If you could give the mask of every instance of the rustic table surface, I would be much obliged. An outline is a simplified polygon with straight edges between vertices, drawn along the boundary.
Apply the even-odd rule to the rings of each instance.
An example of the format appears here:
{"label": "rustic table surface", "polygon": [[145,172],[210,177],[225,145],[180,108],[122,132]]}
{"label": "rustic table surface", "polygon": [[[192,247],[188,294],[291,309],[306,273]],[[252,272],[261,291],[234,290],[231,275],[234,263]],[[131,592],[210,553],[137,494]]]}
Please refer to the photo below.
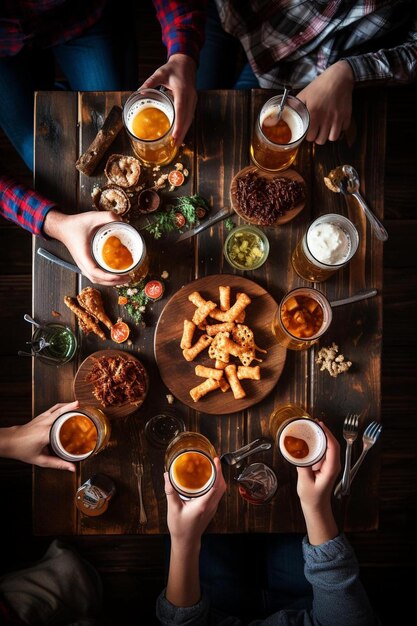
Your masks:
{"label": "rustic table surface", "polygon": [[[331,301],[370,287],[379,289],[375,298],[333,309],[333,322],[318,347],[337,343],[354,365],[348,373],[333,379],[314,362],[317,346],[302,352],[287,351],[284,369],[274,389],[261,402],[243,411],[222,415],[205,414],[176,401],[173,408],[182,416],[189,430],[200,431],[211,440],[219,454],[237,448],[260,436],[268,436],[268,419],[275,405],[290,402],[301,404],[313,416],[324,420],[341,442],[343,454],[342,423],[347,412],[360,413],[362,429],[370,420],[380,420],[380,379],[382,328],[382,243],[372,236],[366,219],[352,199],[347,207],[344,197],[327,190],[322,178],[338,164],[351,163],[360,173],[362,193],[377,217],[383,218],[385,138],[385,99],[375,92],[361,99],[354,113],[355,125],[345,139],[319,147],[303,143],[293,167],[305,178],[309,195],[305,209],[291,222],[280,227],[265,229],[270,242],[269,259],[260,269],[245,273],[233,270],[224,259],[222,249],[227,232],[224,221],[178,245],[168,236],[155,240],[143,230],[150,254],[150,275],[160,277],[164,270],[169,271],[164,298],[149,308],[146,329],[132,327],[132,346],[120,345],[141,359],[151,378],[149,394],[140,410],[127,417],[113,420],[111,442],[106,450],[79,465],[77,474],[34,468],[34,531],[37,535],[166,533],[166,505],[163,487],[163,451],[150,447],[144,435],[144,425],[151,416],[169,408],[166,398],[168,392],[159,375],[154,356],[154,333],[158,318],[169,299],[192,280],[214,274],[241,274],[263,287],[278,302],[290,288],[308,285],[294,273],[290,261],[291,252],[310,221],[322,213],[338,213],[348,216],[358,228],[360,240],[359,250],[349,265],[318,287]],[[105,182],[104,165],[110,153],[132,154],[129,142],[123,129],[92,177],[87,177],[76,170],[74,161],[87,149],[114,103],[122,106],[129,94],[40,92],[36,96],[35,187],[70,212],[91,210],[91,190]],[[191,171],[186,183],[172,197],[197,193],[209,200],[214,212],[229,204],[230,184],[235,174],[249,163],[249,142],[254,118],[270,92],[212,91],[200,95],[194,123],[188,134],[180,159]],[[63,301],[65,295],[75,296],[89,281],[36,255],[39,245],[70,261],[68,252],[57,242],[34,239],[33,313],[36,319],[50,321],[54,310],[76,331],[80,346],[75,360],[57,369],[35,360],[33,374],[33,415],[37,415],[57,402],[73,400],[73,380],[79,365],[90,353],[115,346],[113,342],[83,335]],[[278,491],[271,503],[257,507],[248,504],[239,496],[233,472],[225,471],[228,488],[209,530],[220,533],[305,531],[304,523],[296,491],[296,471],[274,449],[251,459],[261,460],[272,466],[278,475]],[[378,527],[379,442],[368,456],[353,485],[348,504],[334,503],[346,530],[370,530]],[[115,481],[118,492],[106,513],[98,518],[81,516],[73,503],[76,488],[95,472],[105,473]],[[117,292],[111,288],[100,287],[109,317],[128,317],[117,303]],[[144,499],[148,522],[140,526],[137,468],[140,459],[144,465]],[[360,443],[354,445],[353,462],[360,452]]]}

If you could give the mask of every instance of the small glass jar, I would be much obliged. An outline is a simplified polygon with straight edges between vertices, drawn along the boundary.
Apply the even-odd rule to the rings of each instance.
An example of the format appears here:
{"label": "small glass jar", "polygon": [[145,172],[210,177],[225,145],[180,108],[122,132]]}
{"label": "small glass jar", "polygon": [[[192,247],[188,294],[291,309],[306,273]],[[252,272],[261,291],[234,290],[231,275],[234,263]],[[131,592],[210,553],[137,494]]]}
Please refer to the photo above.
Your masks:
{"label": "small glass jar", "polygon": [[149,442],[154,446],[160,448],[166,448],[171,441],[180,433],[185,431],[186,427],[184,421],[177,415],[173,412],[167,412],[169,411],[155,415],[145,423],[145,435]]}
{"label": "small glass jar", "polygon": [[47,364],[54,365],[62,365],[69,362],[75,355],[77,348],[77,340],[72,330],[64,324],[57,322],[51,322],[39,328],[36,328],[33,334],[31,342],[33,349],[37,350],[37,346],[41,345],[40,341],[44,341],[48,344],[38,352],[38,359]]}
{"label": "small glass jar", "polygon": [[212,487],[216,478],[216,470],[213,459],[216,455],[216,451],[210,441],[200,433],[186,431],[179,434],[171,441],[167,448],[165,456],[165,468],[168,473],[171,484],[181,497],[187,499],[201,496],[208,492]]}
{"label": "small glass jar", "polygon": [[111,429],[109,420],[104,413],[100,409],[89,406],[82,406],[75,410],[66,412],[59,416],[52,425],[50,432],[50,444],[52,449],[55,454],[66,461],[77,462],[85,459],[93,455],[97,454],[107,446],[110,436]]}
{"label": "small glass jar", "polygon": [[269,242],[264,232],[260,229],[251,225],[243,225],[235,228],[230,232],[225,241],[224,248],[224,255],[229,264],[233,267],[240,270],[247,271],[255,270],[262,266],[268,258],[269,250]]}
{"label": "small glass jar", "polygon": [[91,516],[98,516],[102,514],[108,509],[109,503],[116,491],[115,483],[108,477],[102,474],[95,474],[80,486],[76,492],[75,501],[77,507],[84,515]]}

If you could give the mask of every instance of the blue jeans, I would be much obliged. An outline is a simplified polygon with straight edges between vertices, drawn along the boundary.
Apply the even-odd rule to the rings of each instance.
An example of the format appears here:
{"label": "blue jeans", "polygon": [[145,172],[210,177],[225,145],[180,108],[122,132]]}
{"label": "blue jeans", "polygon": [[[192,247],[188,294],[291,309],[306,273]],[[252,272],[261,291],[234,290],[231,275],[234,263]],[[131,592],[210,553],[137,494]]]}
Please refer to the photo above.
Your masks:
{"label": "blue jeans", "polygon": [[312,589],[304,574],[304,561],[302,553],[302,534],[285,534],[221,535],[203,534],[200,561],[201,587],[210,600],[212,611],[219,614],[238,617],[246,622],[256,618],[263,619],[282,609],[312,609]]}
{"label": "blue jeans", "polygon": [[[115,41],[105,15],[99,22],[79,36],[69,41],[45,50],[36,49],[28,50],[24,49],[16,56],[0,58],[0,125],[29,168],[33,170],[33,140],[34,90],[54,90],[54,70],[56,61],[67,78],[69,89],[76,91],[116,91],[125,89],[132,90],[136,88],[135,83],[138,77],[133,74],[136,56],[130,49],[132,69],[123,74],[125,64],[121,61],[120,46]],[[124,31],[125,39],[121,53],[125,54],[127,45],[134,42]]]}
{"label": "blue jeans", "polygon": [[214,1],[210,0],[208,4],[205,34],[205,43],[200,54],[200,62],[197,77],[197,89],[250,89],[259,88],[259,83],[248,62],[244,65],[242,70],[238,66],[238,61],[241,50],[241,45],[238,39],[224,31]]}

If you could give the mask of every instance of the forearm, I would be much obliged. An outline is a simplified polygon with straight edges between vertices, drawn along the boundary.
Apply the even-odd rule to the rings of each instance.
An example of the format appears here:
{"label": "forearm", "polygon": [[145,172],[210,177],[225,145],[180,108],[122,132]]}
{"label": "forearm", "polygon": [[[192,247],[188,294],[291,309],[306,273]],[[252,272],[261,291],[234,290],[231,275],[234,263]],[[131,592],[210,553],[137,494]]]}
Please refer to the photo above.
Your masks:
{"label": "forearm", "polygon": [[320,545],[336,537],[339,532],[332,510],[330,501],[327,506],[321,506],[318,508],[308,506],[301,503],[306,524],[309,543],[314,546]]}
{"label": "forearm", "polygon": [[47,214],[45,218],[43,226],[43,230],[44,234],[51,238],[59,240],[63,239],[62,238],[62,233],[68,220],[68,216],[55,209],[51,209]]}
{"label": "forearm", "polygon": [[16,458],[14,448],[14,435],[18,427],[14,426],[12,427],[4,428],[0,428],[0,458]]}
{"label": "forearm", "polygon": [[190,546],[178,546],[173,541],[171,547],[170,562],[168,580],[166,591],[166,599],[173,605],[179,607],[187,607],[195,605],[199,602],[201,595],[199,572],[199,565],[200,543]]}
{"label": "forearm", "polygon": [[362,84],[373,83],[394,84],[409,83],[413,81],[417,78],[417,42],[413,42],[389,49],[382,49],[375,52],[344,58],[349,64],[352,70],[354,76],[356,87]]}

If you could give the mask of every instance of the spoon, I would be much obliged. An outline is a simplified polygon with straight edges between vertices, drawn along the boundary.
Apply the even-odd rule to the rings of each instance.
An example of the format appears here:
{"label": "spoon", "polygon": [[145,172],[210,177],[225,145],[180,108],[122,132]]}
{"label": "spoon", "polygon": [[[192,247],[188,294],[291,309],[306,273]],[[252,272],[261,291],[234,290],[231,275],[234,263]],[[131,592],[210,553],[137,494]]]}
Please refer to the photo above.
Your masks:
{"label": "spoon", "polygon": [[221,460],[229,465],[236,465],[245,458],[255,453],[270,449],[272,445],[272,442],[264,438],[259,438],[232,452],[228,452],[223,454],[220,458]]}
{"label": "spoon", "polygon": [[[36,341],[30,341],[26,342],[27,345],[31,345],[34,351],[37,352],[41,351],[45,348],[52,345],[51,343],[47,341],[44,337],[40,337],[40,339]],[[37,344],[37,348],[35,348],[36,343]]]}
{"label": "spoon", "polygon": [[33,319],[29,314],[25,314],[24,316],[24,320],[35,326],[36,328],[43,329],[44,327]]}
{"label": "spoon", "polygon": [[345,196],[350,195],[354,197],[364,212],[376,237],[382,241],[388,240],[388,234],[384,226],[368,207],[365,201],[359,192],[360,181],[359,176],[355,168],[349,164],[337,167],[329,173],[327,179],[325,177],[325,183],[328,188],[336,192],[342,192]]}
{"label": "spoon", "polygon": [[284,88],[284,92],[282,96],[281,101],[277,108],[274,112],[270,114],[263,120],[263,124],[268,127],[277,125],[281,117],[290,91],[288,88]]}
{"label": "spoon", "polygon": [[342,299],[330,301],[330,306],[335,307],[351,303],[375,296],[379,292],[375,289],[370,289],[372,290],[367,290],[361,291],[357,293]]}

